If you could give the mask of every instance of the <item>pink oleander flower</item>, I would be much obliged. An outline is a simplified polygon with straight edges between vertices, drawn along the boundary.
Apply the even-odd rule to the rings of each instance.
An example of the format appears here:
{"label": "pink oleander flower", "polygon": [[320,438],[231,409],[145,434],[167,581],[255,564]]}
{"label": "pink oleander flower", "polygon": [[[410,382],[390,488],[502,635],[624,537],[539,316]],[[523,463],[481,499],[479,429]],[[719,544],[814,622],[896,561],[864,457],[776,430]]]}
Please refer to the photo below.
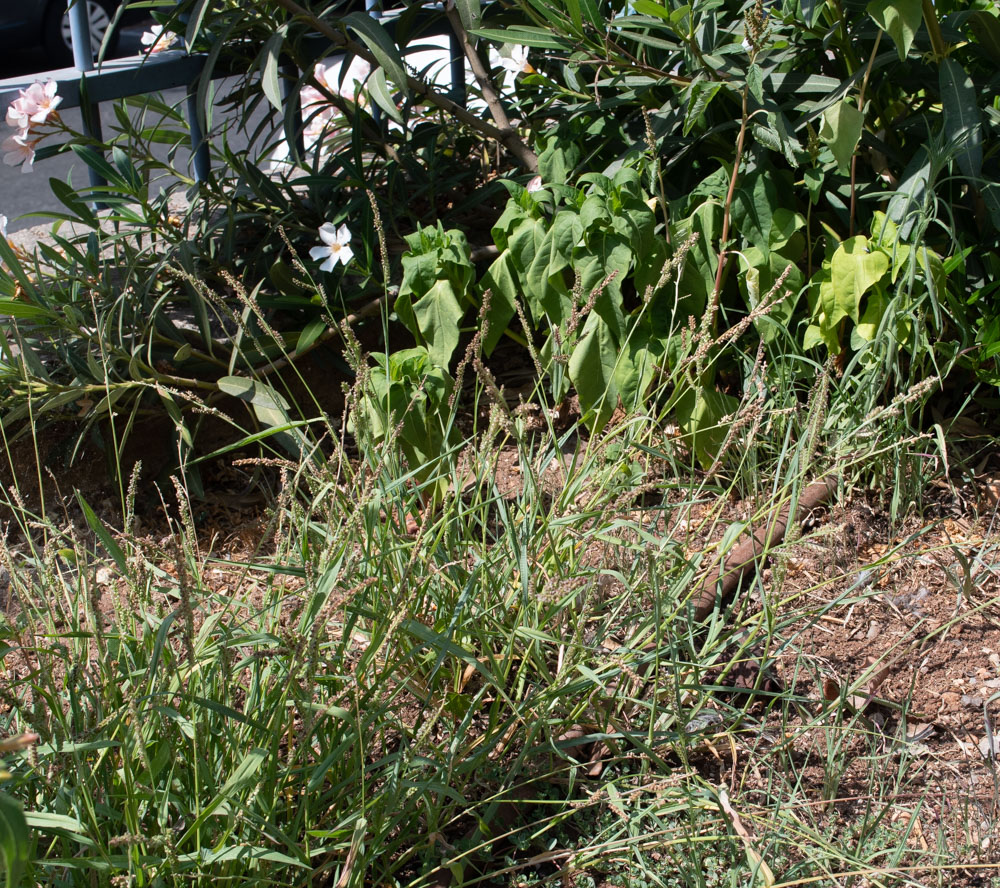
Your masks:
{"label": "pink oleander flower", "polygon": [[354,254],[350,246],[351,234],[346,224],[342,224],[338,229],[332,223],[324,223],[319,229],[319,234],[323,243],[310,249],[310,257],[315,261],[324,260],[320,268],[324,271],[332,271],[338,261],[346,266],[351,260]]}
{"label": "pink oleander flower", "polygon": [[51,79],[44,83],[37,81],[25,90],[20,90],[19,97],[12,102],[7,110],[6,121],[8,125],[21,131],[22,136],[34,125],[43,124],[63,100],[57,94],[58,83]]}
{"label": "pink oleander flower", "polygon": [[[314,76],[317,82],[324,86],[331,94],[343,96],[350,99],[357,100],[364,84],[372,72],[370,64],[355,56],[342,77],[341,65],[328,67],[323,64],[316,64],[314,71]],[[340,85],[343,78],[343,89]]]}
{"label": "pink oleander flower", "polygon": [[7,137],[0,146],[0,150],[4,152],[3,160],[5,164],[12,166],[21,165],[23,173],[30,172],[35,158],[35,149],[38,139],[30,140],[27,132]]}
{"label": "pink oleander flower", "polygon": [[164,29],[162,25],[153,25],[150,29],[142,34],[140,40],[143,45],[149,47],[148,51],[150,54],[162,52],[168,49],[180,39],[176,33]]}

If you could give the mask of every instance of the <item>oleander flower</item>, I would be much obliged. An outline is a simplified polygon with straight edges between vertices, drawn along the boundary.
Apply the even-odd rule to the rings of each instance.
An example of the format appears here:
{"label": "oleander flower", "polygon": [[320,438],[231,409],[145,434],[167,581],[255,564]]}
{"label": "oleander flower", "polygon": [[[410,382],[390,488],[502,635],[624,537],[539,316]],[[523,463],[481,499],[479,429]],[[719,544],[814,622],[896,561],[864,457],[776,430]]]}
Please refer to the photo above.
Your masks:
{"label": "oleander flower", "polygon": [[326,88],[329,93],[356,100],[360,94],[364,85],[371,73],[371,67],[369,63],[357,57],[353,57],[346,71],[342,73],[342,65],[336,65],[328,67],[322,63],[315,66],[314,75],[316,81]]}
{"label": "oleander flower", "polygon": [[148,51],[150,54],[162,52],[168,49],[180,39],[177,34],[169,30],[164,30],[163,25],[153,25],[150,29],[142,34],[140,40],[143,45],[149,47]]}
{"label": "oleander flower", "polygon": [[32,126],[43,124],[61,103],[62,98],[57,95],[58,84],[51,79],[44,83],[37,81],[27,88],[19,91],[19,97],[12,102],[7,110],[6,121],[9,126],[19,130],[21,135],[25,135]]}
{"label": "oleander flower", "polygon": [[4,154],[3,159],[4,163],[11,166],[21,165],[23,173],[30,172],[35,158],[35,149],[38,139],[30,140],[27,132],[7,137],[0,146]]}
{"label": "oleander flower", "polygon": [[528,61],[528,50],[525,46],[513,44],[504,44],[498,48],[491,46],[489,50],[489,61],[492,68],[500,68],[514,77],[523,72],[531,73],[534,69]]}
{"label": "oleander flower", "polygon": [[349,245],[351,238],[351,234],[346,224],[342,224],[338,229],[332,223],[324,223],[319,229],[319,234],[323,243],[310,249],[310,257],[315,261],[324,260],[319,268],[324,271],[332,271],[338,261],[346,266],[354,256],[353,251]]}
{"label": "oleander flower", "polygon": [[7,235],[8,218],[6,215],[0,214],[0,237],[6,239]]}

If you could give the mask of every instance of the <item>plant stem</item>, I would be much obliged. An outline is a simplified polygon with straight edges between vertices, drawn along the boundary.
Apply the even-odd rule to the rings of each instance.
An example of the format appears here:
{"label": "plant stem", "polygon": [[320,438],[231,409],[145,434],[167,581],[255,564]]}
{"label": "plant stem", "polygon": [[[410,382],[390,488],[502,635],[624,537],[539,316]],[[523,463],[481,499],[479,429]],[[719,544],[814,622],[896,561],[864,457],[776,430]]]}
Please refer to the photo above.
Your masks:
{"label": "plant stem", "polygon": [[933,52],[935,56],[935,60],[939,61],[947,56],[947,46],[943,37],[935,8],[933,4],[932,0],[923,0],[922,4],[923,18],[929,34]]}
{"label": "plant stem", "polygon": [[[877,33],[870,57],[861,83],[858,102],[858,109],[863,115],[864,111],[865,94],[874,61],[877,54],[883,32],[879,29]],[[856,172],[857,152],[851,157],[851,175],[850,192],[851,196],[849,218],[849,236],[854,236],[854,229],[856,206]]]}
{"label": "plant stem", "polygon": [[534,151],[524,143],[513,127],[493,84],[492,80],[466,30],[453,0],[447,0],[445,6],[446,14],[459,41],[473,73],[480,87],[482,95],[499,130],[507,135],[503,143],[517,158],[521,165],[533,172],[537,171],[538,159]]}
{"label": "plant stem", "polygon": [[[483,120],[435,90],[430,85],[407,74],[405,86],[432,104],[488,137],[500,142],[532,172],[537,172],[537,156],[527,148],[528,154],[520,150],[526,148],[514,131],[506,132]],[[304,8],[293,0],[275,0],[276,3],[326,37],[336,46],[376,67],[380,64],[365,46],[349,38]]]}
{"label": "plant stem", "polygon": [[724,207],[724,217],[720,241],[717,271],[711,303],[709,309],[712,317],[711,328],[714,336],[716,321],[716,313],[720,299],[723,273],[728,260],[728,252],[726,248],[729,232],[731,206],[733,199],[744,147],[748,118],[748,87],[744,86],[742,93],[742,115],[740,128],[737,139],[735,157]]}

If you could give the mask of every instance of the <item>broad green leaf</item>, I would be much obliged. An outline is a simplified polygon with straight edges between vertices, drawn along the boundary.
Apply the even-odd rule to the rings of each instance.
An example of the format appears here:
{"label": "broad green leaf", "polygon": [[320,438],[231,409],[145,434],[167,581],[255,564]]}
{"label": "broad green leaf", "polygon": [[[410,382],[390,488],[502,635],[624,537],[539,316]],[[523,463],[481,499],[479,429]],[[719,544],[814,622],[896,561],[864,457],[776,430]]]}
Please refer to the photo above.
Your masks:
{"label": "broad green leaf", "polygon": [[769,170],[759,169],[747,177],[735,192],[732,207],[732,221],[737,231],[751,244],[760,248],[766,253],[769,249],[774,215],[779,206],[778,188],[773,175]]}
{"label": "broad green leaf", "polygon": [[970,180],[978,179],[982,171],[983,154],[980,111],[977,103],[976,90],[970,77],[959,63],[951,57],[940,61],[939,76],[940,93],[944,117],[944,126],[948,144],[955,150],[955,158],[963,174]]}
{"label": "broad green leaf", "polygon": [[762,82],[762,73],[760,68],[756,63],[752,63],[747,70],[746,81],[751,94],[759,103],[763,104],[764,100],[764,96]]}
{"label": "broad green leaf", "polygon": [[15,888],[20,884],[24,869],[29,859],[30,837],[26,820],[21,804],[5,793],[0,792],[0,851],[3,857],[7,888]]}
{"label": "broad green leaf", "polygon": [[642,408],[646,393],[655,375],[657,366],[661,363],[664,350],[662,344],[654,339],[650,339],[648,331],[639,327],[632,330],[628,340],[620,351],[614,373],[614,382],[619,394],[620,399],[626,410],[634,411]]}
{"label": "broad green leaf", "polygon": [[838,354],[842,348],[837,338],[836,325],[828,325],[824,316],[820,315],[817,319],[817,324],[808,324],[803,339],[803,349],[808,350],[824,343],[831,354]]}
{"label": "broad green leaf", "polygon": [[850,99],[844,98],[827,108],[823,115],[823,123],[818,136],[830,147],[841,173],[845,174],[849,171],[850,161],[860,140],[864,121],[864,116]]}
{"label": "broad green leaf", "polygon": [[810,201],[814,206],[818,203],[825,176],[822,170],[818,168],[809,168],[804,171],[804,182],[810,197]]}
{"label": "broad green leaf", "polygon": [[342,23],[353,29],[361,38],[377,61],[398,89],[407,91],[407,77],[405,67],[397,48],[385,28],[365,13],[356,11],[348,14],[341,19]]}
{"label": "broad green leaf", "polygon": [[740,403],[735,397],[726,395],[707,385],[700,385],[687,389],[677,402],[676,413],[678,422],[685,433],[685,438],[694,452],[700,464],[706,468],[710,466],[718,455],[726,434],[727,429],[722,421],[725,417],[734,415]]}
{"label": "broad green leaf", "polygon": [[871,342],[875,337],[889,302],[885,294],[881,293],[873,293],[868,298],[864,312],[852,334],[852,345],[859,340],[864,343]]}
{"label": "broad green leaf", "polygon": [[823,310],[829,324],[836,324],[842,317],[849,317],[858,323],[861,299],[868,290],[880,281],[889,269],[889,257],[880,249],[870,250],[868,239],[861,234],[843,242],[837,249],[831,261],[831,281],[821,286],[821,298]]}
{"label": "broad green leaf", "polygon": [[412,310],[420,331],[427,344],[427,351],[436,366],[446,368],[460,338],[460,325],[464,312],[450,281],[439,279],[427,293],[412,305]]}
{"label": "broad green leaf", "polygon": [[588,318],[581,338],[570,357],[568,370],[579,398],[584,421],[591,430],[599,430],[606,423],[618,402],[618,392],[615,383],[615,371],[618,354],[618,349],[611,331],[598,315],[592,313]]}
{"label": "broad green leaf", "polygon": [[574,249],[583,234],[578,213],[564,210],[556,215],[537,250],[522,282],[522,286],[537,320],[542,313],[547,314],[553,323],[562,324],[570,308],[567,289],[562,272],[571,265]]}
{"label": "broad green leaf", "polygon": [[905,60],[922,20],[922,0],[873,0],[868,4],[867,11],[881,29],[889,34],[896,45],[900,60]]}
{"label": "broad green leaf", "polygon": [[488,289],[491,293],[489,311],[485,319],[488,324],[488,329],[483,341],[483,352],[488,355],[492,353],[508,325],[516,313],[515,302],[518,297],[517,274],[509,251],[504,251],[491,265],[483,277],[480,283],[484,293]]}
{"label": "broad green leaf", "polygon": [[683,135],[687,136],[718,92],[722,87],[722,83],[718,81],[695,81],[689,86],[683,130]]}

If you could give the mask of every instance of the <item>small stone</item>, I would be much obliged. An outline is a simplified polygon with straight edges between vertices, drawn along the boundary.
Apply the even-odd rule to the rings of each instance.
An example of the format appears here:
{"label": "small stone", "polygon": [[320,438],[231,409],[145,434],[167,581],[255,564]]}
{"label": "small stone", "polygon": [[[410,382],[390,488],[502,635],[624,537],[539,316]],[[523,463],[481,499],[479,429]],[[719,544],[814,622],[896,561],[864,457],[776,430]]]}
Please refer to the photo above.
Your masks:
{"label": "small stone", "polygon": [[953,711],[959,708],[961,701],[961,695],[956,692],[949,691],[941,694],[941,700],[942,708],[949,711]]}
{"label": "small stone", "polygon": [[962,695],[961,700],[962,704],[968,707],[979,709],[983,704],[983,698],[978,696]]}
{"label": "small stone", "polygon": [[[980,740],[978,745],[980,751],[984,757],[991,758],[990,738],[988,734]],[[1000,733],[993,735],[993,741],[992,748],[995,756],[996,753],[1000,752]]]}

